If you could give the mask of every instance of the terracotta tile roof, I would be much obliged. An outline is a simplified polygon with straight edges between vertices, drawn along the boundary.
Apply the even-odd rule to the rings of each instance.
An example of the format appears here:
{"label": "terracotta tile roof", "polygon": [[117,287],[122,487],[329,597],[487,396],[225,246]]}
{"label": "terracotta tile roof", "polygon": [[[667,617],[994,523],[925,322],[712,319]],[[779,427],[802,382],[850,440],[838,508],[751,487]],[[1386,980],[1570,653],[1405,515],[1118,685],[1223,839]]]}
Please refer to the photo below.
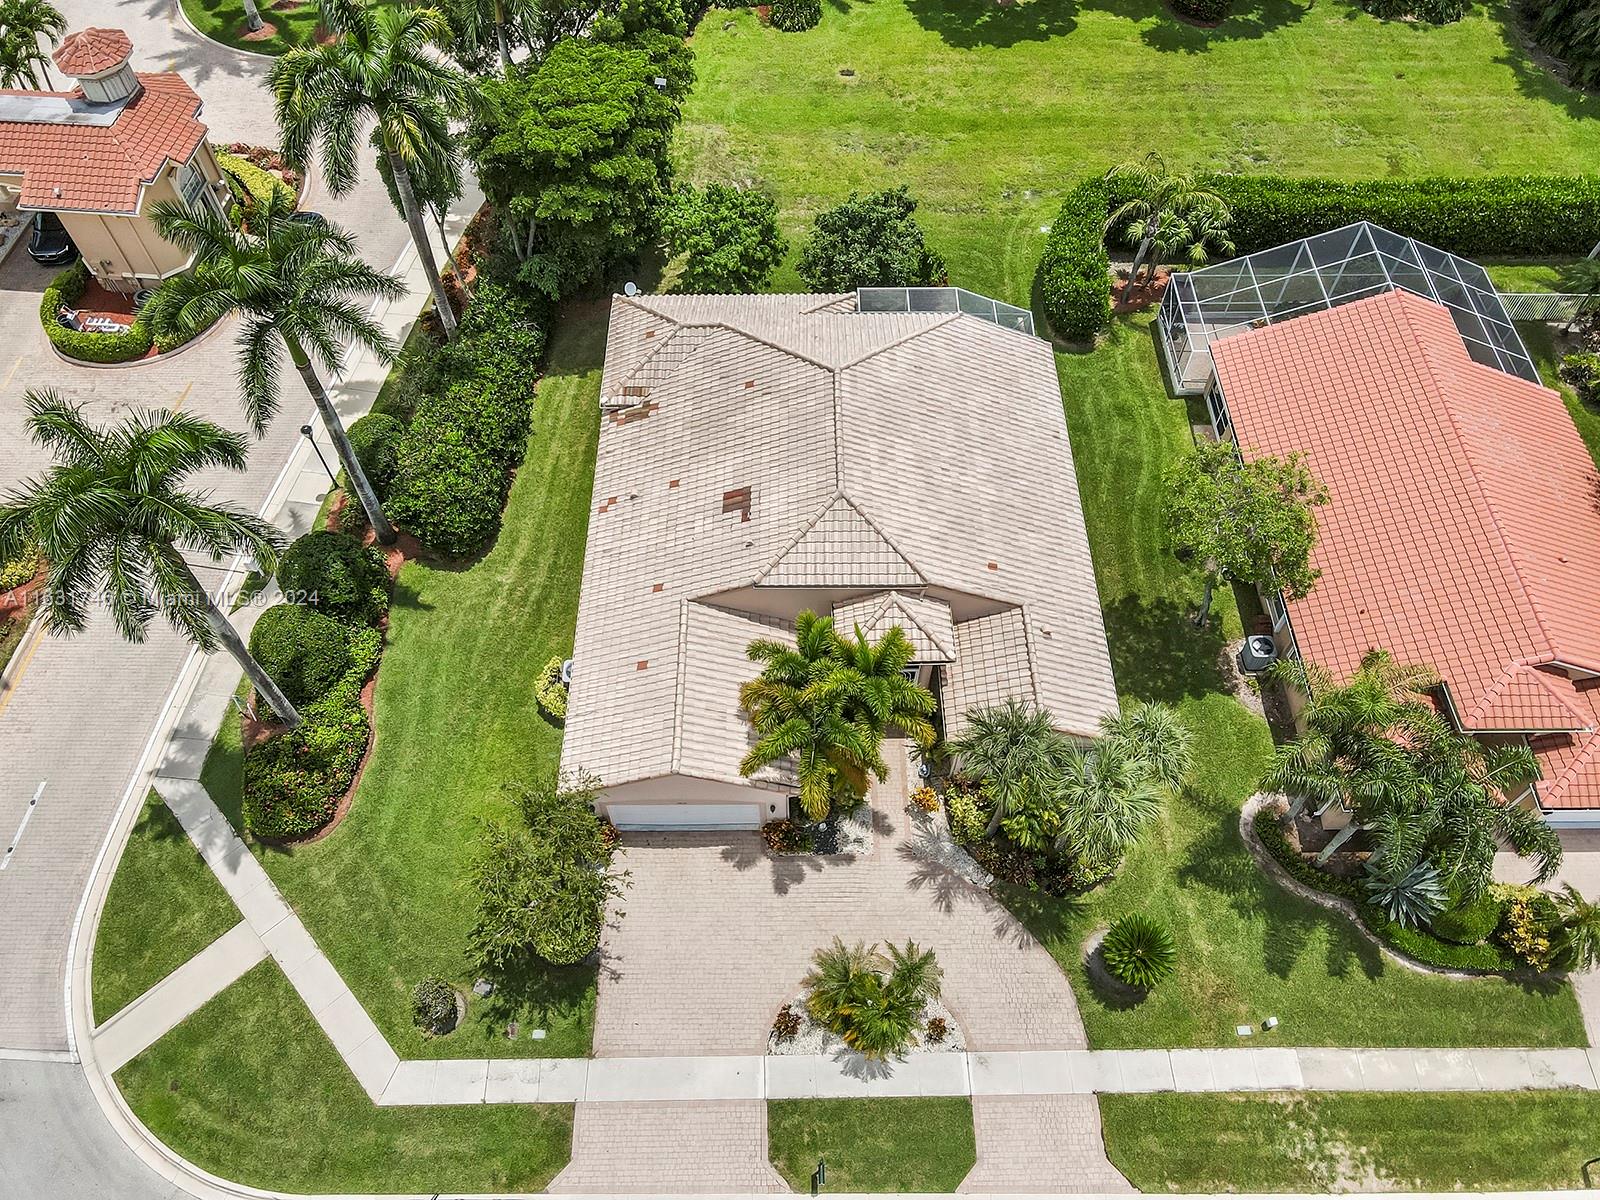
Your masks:
{"label": "terracotta tile roof", "polygon": [[63,73],[72,76],[93,75],[116,66],[131,55],[132,45],[129,35],[122,30],[107,28],[88,28],[68,35],[54,52],[52,58]]}
{"label": "terracotta tile roof", "polygon": [[1313,473],[1328,486],[1332,502],[1321,510],[1313,562],[1323,573],[1311,595],[1288,606],[1303,657],[1345,677],[1373,647],[1437,669],[1461,727],[1475,731],[1580,731],[1535,741],[1548,766],[1540,800],[1548,807],[1573,806],[1581,794],[1600,804],[1600,778],[1580,782],[1568,776],[1583,766],[1598,717],[1588,692],[1577,688],[1554,664],[1600,672],[1600,477],[1558,393],[1472,361],[1446,309],[1410,293],[1395,291],[1220,340],[1212,345],[1217,372],[1238,440],[1247,456],[1305,451]]}
{"label": "terracotta tile roof", "polygon": [[1051,709],[1064,729],[1088,734],[1117,702],[1052,353],[1048,344],[964,314],[856,314],[848,296],[614,297],[601,388],[602,405],[658,406],[645,421],[602,421],[574,651],[575,669],[563,747],[563,766],[594,771],[609,787],[678,775],[732,782],[749,740],[737,707],[737,686],[755,672],[743,652],[759,626],[787,625],[802,607],[824,612],[858,603],[875,612],[893,604],[934,648],[960,655],[963,630],[975,648],[967,694],[1027,699]]}
{"label": "terracotta tile roof", "polygon": [[[153,181],[168,160],[187,162],[206,136],[207,127],[198,120],[200,100],[187,83],[175,73],[138,74],[142,88],[111,125],[82,125],[0,120],[0,174],[22,174],[21,208],[131,214],[138,213],[142,186]],[[82,99],[81,92],[43,94]],[[1,94],[40,94],[9,91]]]}

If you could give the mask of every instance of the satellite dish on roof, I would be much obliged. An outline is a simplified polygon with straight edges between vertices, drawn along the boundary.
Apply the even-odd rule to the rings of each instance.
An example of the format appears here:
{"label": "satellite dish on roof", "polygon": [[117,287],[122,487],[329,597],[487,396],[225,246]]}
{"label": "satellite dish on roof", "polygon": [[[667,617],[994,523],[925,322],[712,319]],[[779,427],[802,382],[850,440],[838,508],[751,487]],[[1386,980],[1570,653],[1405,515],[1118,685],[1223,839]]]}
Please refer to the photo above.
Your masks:
{"label": "satellite dish on roof", "polygon": [[635,297],[640,293],[640,289],[636,283],[630,281],[625,283],[623,291],[626,296],[631,297]]}

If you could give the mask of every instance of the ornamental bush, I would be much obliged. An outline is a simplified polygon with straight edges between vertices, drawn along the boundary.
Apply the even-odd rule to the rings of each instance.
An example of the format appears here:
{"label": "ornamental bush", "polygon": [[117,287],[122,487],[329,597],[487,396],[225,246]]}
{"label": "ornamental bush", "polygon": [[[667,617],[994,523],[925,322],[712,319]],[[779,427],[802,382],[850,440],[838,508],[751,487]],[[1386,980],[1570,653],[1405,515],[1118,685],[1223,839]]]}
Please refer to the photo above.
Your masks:
{"label": "ornamental bush", "polygon": [[1501,918],[1501,903],[1487,889],[1474,900],[1463,903],[1459,887],[1452,886],[1449,892],[1449,906],[1429,922],[1430,929],[1439,938],[1455,944],[1474,945],[1485,942],[1498,928]]}
{"label": "ornamental bush", "polygon": [[795,32],[811,29],[819,23],[822,15],[821,0],[773,0],[770,8],[769,21],[773,27],[782,31]]}
{"label": "ornamental bush", "polygon": [[92,363],[115,363],[131,361],[145,356],[153,345],[151,332],[142,319],[136,318],[124,333],[98,333],[68,329],[60,323],[59,314],[60,307],[71,307],[80,299],[91,277],[86,263],[81,257],[74,264],[57,275],[43,292],[40,305],[40,320],[53,346],[66,357]]}
{"label": "ornamental bush", "polygon": [[1600,354],[1584,352],[1564,356],[1558,369],[1559,377],[1573,388],[1580,400],[1587,405],[1600,404]]}
{"label": "ornamental bush", "polygon": [[321,611],[304,604],[279,604],[260,614],[250,638],[249,651],[296,707],[322,698],[351,667],[350,634],[347,627]]}
{"label": "ornamental bush", "polygon": [[553,720],[558,722],[564,720],[567,714],[568,688],[560,680],[562,658],[558,655],[549,660],[535,682],[535,699],[541,710]]}
{"label": "ornamental bush", "polygon": [[1107,966],[1119,979],[1133,987],[1148,990],[1170,975],[1176,967],[1177,953],[1175,941],[1165,925],[1143,914],[1131,914],[1118,919],[1111,926],[1100,945],[1101,954]]}
{"label": "ornamental bush", "polygon": [[797,265],[798,272],[812,292],[842,292],[869,286],[925,286],[939,284],[947,273],[943,259],[927,247],[923,231],[913,217],[917,204],[905,186],[861,196],[853,191],[846,202],[819,215]]}
{"label": "ornamental bush", "polygon": [[282,555],[276,576],[281,590],[290,601],[344,620],[377,621],[388,607],[391,580],[381,553],[346,533],[322,530],[306,534],[292,542]]}
{"label": "ornamental bush", "polygon": [[420,981],[413,993],[413,1018],[419,1029],[429,1036],[441,1036],[450,1032],[455,1028],[457,1020],[456,990],[445,980],[437,976],[430,976]]}
{"label": "ornamental bush", "polygon": [[285,194],[292,208],[295,198],[295,190],[269,171],[245,159],[220,150],[214,150],[215,158],[239,207],[232,212],[235,225],[243,220],[245,208],[263,206],[275,192]]}
{"label": "ornamental bush", "polygon": [[1104,228],[1112,203],[1107,181],[1099,177],[1083,181],[1068,192],[1048,236],[1039,270],[1042,306],[1051,325],[1059,336],[1070,341],[1088,341],[1108,326],[1110,315],[1110,287],[1109,262],[1103,239]]}
{"label": "ornamental bush", "polygon": [[[352,424],[346,431],[356,459],[380,499],[385,498],[398,465],[398,446],[405,433],[405,425],[395,417],[382,413],[370,413]],[[346,483],[341,473],[341,482]]]}
{"label": "ornamental bush", "polygon": [[29,582],[38,571],[40,555],[36,545],[25,545],[19,554],[10,560],[0,561],[0,592],[8,591]]}

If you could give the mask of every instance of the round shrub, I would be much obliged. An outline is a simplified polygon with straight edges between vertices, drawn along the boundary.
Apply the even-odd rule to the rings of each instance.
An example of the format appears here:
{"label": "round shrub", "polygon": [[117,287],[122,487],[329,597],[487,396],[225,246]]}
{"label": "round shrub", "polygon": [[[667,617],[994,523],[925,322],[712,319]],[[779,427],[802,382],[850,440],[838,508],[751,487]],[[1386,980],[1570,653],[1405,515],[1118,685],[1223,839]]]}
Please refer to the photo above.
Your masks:
{"label": "round shrub", "polygon": [[769,19],[772,26],[782,31],[795,32],[811,29],[819,23],[821,18],[821,0],[772,0]]}
{"label": "round shrub", "polygon": [[553,721],[563,721],[567,714],[568,688],[560,681],[562,658],[556,655],[550,659],[535,682],[535,699],[541,710]]}
{"label": "round shrub", "polygon": [[1196,21],[1209,23],[1218,22],[1230,15],[1232,7],[1232,0],[1172,0],[1172,6],[1178,14]]}
{"label": "round shrub", "polygon": [[278,584],[287,599],[333,617],[374,621],[386,610],[391,580],[381,554],[348,534],[324,530],[311,532],[295,540],[282,554],[277,573]]}
{"label": "round shrub", "polygon": [[413,995],[413,1016],[416,1024],[426,1035],[437,1036],[447,1034],[455,1028],[457,1020],[457,1006],[455,989],[445,980],[437,976],[431,976],[422,980],[415,989]]}
{"label": "round shrub", "polygon": [[795,269],[812,292],[843,292],[866,286],[913,287],[939,284],[947,274],[944,260],[926,245],[924,233],[914,216],[918,204],[905,186],[864,195],[853,192],[843,204],[819,214]]}
{"label": "round shrub", "polygon": [[1499,926],[1502,909],[1500,902],[1486,889],[1473,901],[1463,902],[1457,888],[1451,887],[1449,907],[1431,919],[1430,928],[1436,936],[1446,941],[1463,945],[1474,945],[1486,941]]}
{"label": "round shrub", "polygon": [[347,432],[355,457],[373,488],[381,499],[386,495],[398,465],[398,445],[405,431],[403,423],[388,414],[372,413],[358,420],[350,426]]}
{"label": "round shrub", "polygon": [[250,652],[296,707],[323,697],[352,666],[349,629],[328,615],[306,605],[279,604],[261,614],[250,637]]}
{"label": "round shrub", "polygon": [[1171,934],[1163,924],[1142,914],[1133,914],[1119,919],[1113,923],[1102,942],[1100,950],[1107,967],[1120,979],[1131,986],[1147,990],[1171,974],[1175,968],[1177,957],[1176,945]]}

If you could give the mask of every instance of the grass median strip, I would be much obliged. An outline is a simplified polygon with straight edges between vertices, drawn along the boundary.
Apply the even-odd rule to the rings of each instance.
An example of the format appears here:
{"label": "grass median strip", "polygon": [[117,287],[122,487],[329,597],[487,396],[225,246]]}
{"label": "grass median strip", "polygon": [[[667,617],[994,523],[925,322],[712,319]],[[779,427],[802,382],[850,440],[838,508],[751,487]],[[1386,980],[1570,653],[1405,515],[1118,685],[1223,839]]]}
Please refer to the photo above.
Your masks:
{"label": "grass median strip", "polygon": [[827,1190],[838,1192],[953,1192],[974,1165],[975,1141],[971,1102],[965,1097],[904,1097],[898,1098],[769,1101],[768,1106],[769,1158],[795,1191],[806,1192],[819,1159],[827,1161]]}

